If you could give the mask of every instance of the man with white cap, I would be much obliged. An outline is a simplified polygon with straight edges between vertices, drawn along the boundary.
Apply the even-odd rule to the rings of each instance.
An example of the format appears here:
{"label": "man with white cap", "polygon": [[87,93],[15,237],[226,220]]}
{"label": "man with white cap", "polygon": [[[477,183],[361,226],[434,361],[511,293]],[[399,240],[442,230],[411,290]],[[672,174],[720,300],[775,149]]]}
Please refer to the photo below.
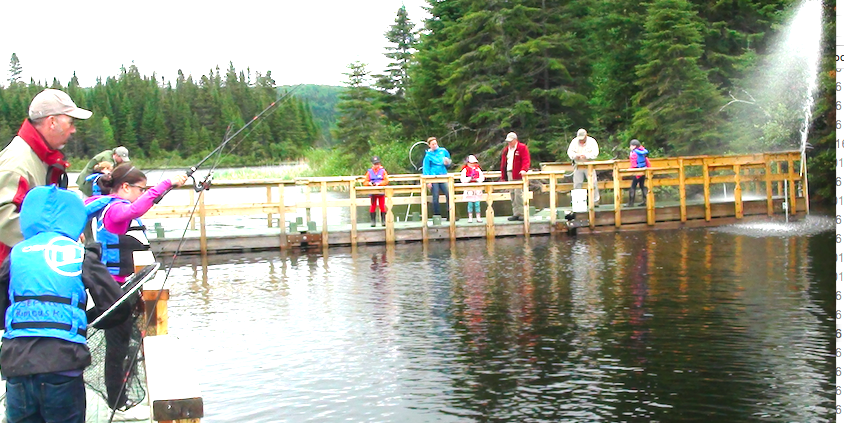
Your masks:
{"label": "man with white cap", "polygon": [[94,167],[101,162],[110,162],[113,168],[124,162],[130,161],[128,149],[122,145],[118,147],[100,152],[89,161],[80,173],[76,182],[81,192],[86,196],[91,197],[93,189],[92,182],[88,178],[94,171]]}
{"label": "man with white cap", "polygon": [[12,247],[23,239],[19,222],[20,207],[27,192],[33,187],[54,184],[66,189],[67,183],[66,169],[69,165],[65,160],[61,151],[76,131],[73,119],[88,119],[93,113],[78,107],[65,92],[54,89],[46,89],[33,98],[29,108],[28,117],[23,123],[16,137],[0,153],[0,262],[8,255]]}
{"label": "man with white cap", "polygon": [[[520,142],[515,132],[509,132],[505,139],[506,144],[502,152],[500,165],[502,181],[520,181],[530,168],[530,154],[526,144]],[[524,207],[523,202],[523,188],[511,189],[511,204],[514,215],[508,218],[509,221],[524,221],[523,214]]]}
{"label": "man with white cap", "polygon": [[[599,153],[599,148],[596,140],[588,135],[586,130],[582,128],[577,131],[577,136],[573,138],[568,149],[567,153],[569,157],[576,165],[573,177],[573,189],[580,189],[587,176],[587,169],[586,164],[590,161],[596,159]],[[591,178],[594,188],[593,195],[594,203],[597,205],[600,199],[600,195],[597,189],[597,172],[593,170]]]}

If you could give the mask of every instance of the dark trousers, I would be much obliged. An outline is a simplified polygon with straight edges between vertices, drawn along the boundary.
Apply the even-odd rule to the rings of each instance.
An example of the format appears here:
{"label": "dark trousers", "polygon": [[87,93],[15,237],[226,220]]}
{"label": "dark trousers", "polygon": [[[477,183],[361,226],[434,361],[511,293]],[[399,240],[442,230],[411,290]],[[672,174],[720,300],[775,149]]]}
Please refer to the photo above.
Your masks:
{"label": "dark trousers", "polygon": [[133,319],[130,318],[114,327],[105,330],[106,349],[104,375],[109,407],[120,409],[124,407],[127,401],[124,383],[127,377],[126,370],[130,339],[132,331]]}
{"label": "dark trousers", "polygon": [[449,197],[447,185],[446,183],[432,183],[432,188],[433,214],[442,216],[440,209],[439,198],[441,191],[446,197],[446,210],[448,210],[448,205]]}
{"label": "dark trousers", "polygon": [[646,198],[647,190],[645,186],[645,176],[634,176],[630,187],[629,194],[629,203],[633,203],[635,199],[635,191],[637,186],[641,187],[642,195],[642,201],[645,202]]}
{"label": "dark trousers", "polygon": [[54,373],[44,373],[32,375],[8,378],[6,382],[6,419],[8,423],[85,423],[86,397],[83,376],[65,376]]}
{"label": "dark trousers", "polygon": [[374,213],[376,211],[376,207],[378,207],[382,213],[386,212],[385,198],[385,194],[370,194],[371,205],[369,211],[370,213]]}

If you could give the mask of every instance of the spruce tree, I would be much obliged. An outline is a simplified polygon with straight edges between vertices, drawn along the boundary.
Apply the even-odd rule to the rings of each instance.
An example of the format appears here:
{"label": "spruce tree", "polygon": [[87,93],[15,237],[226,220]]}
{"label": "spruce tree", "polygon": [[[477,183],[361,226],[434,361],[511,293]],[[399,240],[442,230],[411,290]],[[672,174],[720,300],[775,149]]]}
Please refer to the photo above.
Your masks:
{"label": "spruce tree", "polygon": [[367,155],[370,149],[370,141],[377,139],[380,125],[377,105],[373,101],[376,93],[366,83],[368,74],[363,63],[355,62],[348,66],[350,72],[344,74],[350,78],[346,83],[346,90],[341,94],[339,102],[336,107],[340,116],[337,123],[337,129],[334,134],[334,138],[340,142],[342,151],[346,154],[349,161]]}
{"label": "spruce tree", "polygon": [[17,85],[20,81],[20,76],[22,72],[22,67],[16,53],[12,53],[10,61],[9,80],[9,86]]}
{"label": "spruce tree", "polygon": [[716,89],[700,66],[699,61],[703,53],[703,24],[687,0],[655,0],[648,4],[642,48],[643,64],[636,66],[637,84],[640,90],[634,97],[634,104],[638,109],[633,116],[633,130],[637,137],[657,147],[662,147],[676,155],[720,153],[723,146],[719,142],[716,131],[719,125],[716,114],[720,99]]}

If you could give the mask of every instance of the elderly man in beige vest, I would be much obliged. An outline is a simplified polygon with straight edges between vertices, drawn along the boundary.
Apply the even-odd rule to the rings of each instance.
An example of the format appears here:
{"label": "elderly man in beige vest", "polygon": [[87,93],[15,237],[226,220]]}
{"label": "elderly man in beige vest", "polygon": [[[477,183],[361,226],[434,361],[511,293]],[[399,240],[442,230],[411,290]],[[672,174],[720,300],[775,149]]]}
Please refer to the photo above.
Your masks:
{"label": "elderly man in beige vest", "polygon": [[[582,128],[578,130],[576,137],[572,139],[567,152],[569,157],[577,166],[574,172],[573,179],[574,189],[580,189],[587,176],[587,163],[596,159],[599,153],[599,148],[596,140],[588,135],[586,130]],[[593,198],[596,205],[599,203],[600,197],[598,190],[593,190]],[[593,185],[596,189],[597,187],[597,175],[594,169],[591,176]]]}
{"label": "elderly man in beige vest", "polygon": [[19,222],[19,213],[24,197],[29,190],[37,186],[55,184],[63,188],[67,187],[67,177],[66,170],[69,165],[65,160],[61,151],[76,131],[74,119],[88,119],[93,113],[78,107],[65,92],[54,89],[46,89],[33,98],[29,108],[28,117],[23,123],[17,135],[6,148],[0,151],[0,262],[8,255],[12,247],[23,239]]}

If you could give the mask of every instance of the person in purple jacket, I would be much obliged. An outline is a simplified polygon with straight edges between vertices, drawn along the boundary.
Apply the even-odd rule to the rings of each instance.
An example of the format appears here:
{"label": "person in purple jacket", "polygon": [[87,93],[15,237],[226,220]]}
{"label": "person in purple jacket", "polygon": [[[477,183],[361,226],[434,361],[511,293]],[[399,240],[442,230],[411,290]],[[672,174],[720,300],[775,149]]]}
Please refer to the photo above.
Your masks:
{"label": "person in purple jacket", "polygon": [[[106,195],[90,197],[85,200],[86,210],[90,224],[86,232],[87,243],[99,243],[103,252],[101,257],[116,283],[121,284],[135,271],[134,252],[149,250],[149,244],[140,217],[153,207],[155,199],[164,194],[171,188],[183,185],[189,177],[183,173],[164,180],[152,187],[148,186],[145,174],[128,162],[117,165],[110,174],[103,175],[98,182],[103,191]],[[124,366],[130,340],[132,320],[128,319],[122,324],[106,331],[105,381],[109,408],[123,411],[130,406],[125,395],[121,390],[127,371]]]}

